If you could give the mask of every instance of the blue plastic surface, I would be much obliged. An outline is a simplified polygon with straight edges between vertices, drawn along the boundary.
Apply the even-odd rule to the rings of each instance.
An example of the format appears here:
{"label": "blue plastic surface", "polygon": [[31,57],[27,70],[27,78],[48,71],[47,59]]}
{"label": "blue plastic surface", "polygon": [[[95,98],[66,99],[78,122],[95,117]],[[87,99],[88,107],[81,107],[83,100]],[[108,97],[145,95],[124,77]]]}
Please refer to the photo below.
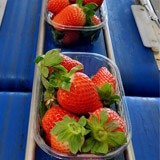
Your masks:
{"label": "blue plastic surface", "polygon": [[41,8],[42,0],[29,0],[31,1],[25,0],[21,1],[17,0],[8,0],[5,12],[0,30],[0,87],[0,91],[31,91],[34,73],[34,61],[36,53],[38,33],[40,16],[41,12]]}
{"label": "blue plastic surface", "polygon": [[0,92],[0,107],[1,105],[0,117],[0,160],[24,160],[25,154],[28,125],[30,107],[31,95],[31,93],[11,92]]}
{"label": "blue plastic surface", "polygon": [[108,8],[109,26],[115,57],[117,66],[119,67],[126,95],[134,96],[157,97],[159,96],[159,76],[160,76],[157,65],[155,61],[154,56],[151,50],[151,49],[144,47],[141,40],[133,15],[131,9],[131,5],[134,3],[133,0],[119,0],[118,2],[114,0],[108,0],[106,1]]}
{"label": "blue plastic surface", "polygon": [[129,110],[132,126],[132,142],[134,150],[136,160],[158,160],[159,158],[159,126],[160,106],[160,98],[153,98],[133,97],[126,97],[127,102]]}

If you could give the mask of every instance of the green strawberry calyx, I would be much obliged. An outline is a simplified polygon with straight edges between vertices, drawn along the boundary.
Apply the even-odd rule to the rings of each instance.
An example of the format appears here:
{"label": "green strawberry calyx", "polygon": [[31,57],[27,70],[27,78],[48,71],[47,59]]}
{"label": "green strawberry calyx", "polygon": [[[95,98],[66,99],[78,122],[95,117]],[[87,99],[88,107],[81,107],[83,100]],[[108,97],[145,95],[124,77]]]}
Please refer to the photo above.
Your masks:
{"label": "green strawberry calyx", "polygon": [[120,101],[120,96],[116,94],[113,93],[113,88],[111,84],[109,83],[105,83],[104,85],[99,88],[98,86],[97,89],[97,90],[100,98],[104,106],[107,106],[105,107],[109,106],[114,103]]}
{"label": "green strawberry calyx", "polygon": [[[66,68],[60,64],[63,60],[63,57],[59,54],[62,52],[58,49],[53,49],[49,51],[46,54],[39,56],[35,59],[35,63],[38,65],[41,77],[41,80],[43,85],[45,89],[44,94],[44,101],[50,100],[55,101],[55,95],[58,88],[62,88],[68,91],[70,90],[71,84],[71,79],[74,73],[79,70],[83,68],[82,67],[81,65],[78,65],[74,67],[68,72]],[[50,74],[49,69],[50,68],[53,70]]]}
{"label": "green strawberry calyx", "polygon": [[83,11],[86,15],[86,25],[89,26],[93,26],[94,24],[91,20],[91,18],[94,14],[95,16],[95,9],[99,6],[95,3],[91,2],[92,3],[88,3],[84,5],[83,4],[83,0],[76,0],[76,4],[81,8],[82,8]]}
{"label": "green strawberry calyx", "polygon": [[53,135],[57,136],[58,138],[57,140],[60,142],[68,142],[71,153],[75,154],[79,151],[81,151],[82,146],[84,142],[84,138],[89,132],[89,130],[85,129],[85,126],[87,122],[87,119],[83,116],[82,116],[77,123],[74,118],[70,118],[70,117],[66,115],[63,119],[64,120],[56,122],[56,124],[52,129],[50,133]]}
{"label": "green strawberry calyx", "polygon": [[87,138],[82,148],[82,152],[89,152],[97,154],[107,154],[109,150],[109,148],[119,147],[120,146],[127,142],[127,140],[126,136],[124,132],[117,132],[113,131],[117,128],[118,128],[119,124],[116,120],[115,122],[114,120],[108,123],[106,123],[108,119],[108,113],[105,111],[101,111],[99,120],[94,114],[91,114],[91,119],[88,120],[87,127],[90,131],[90,135],[88,139]]}

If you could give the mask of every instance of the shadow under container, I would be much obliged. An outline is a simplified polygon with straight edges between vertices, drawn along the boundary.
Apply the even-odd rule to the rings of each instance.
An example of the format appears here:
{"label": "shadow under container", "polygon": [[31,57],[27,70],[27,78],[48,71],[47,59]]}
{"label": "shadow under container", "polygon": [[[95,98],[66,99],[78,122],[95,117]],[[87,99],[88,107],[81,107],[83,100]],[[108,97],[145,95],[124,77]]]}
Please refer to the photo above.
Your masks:
{"label": "shadow under container", "polygon": [[[120,97],[120,101],[117,103],[111,105],[110,108],[116,111],[124,121],[126,125],[126,131],[125,133],[127,138],[127,142],[123,145],[119,147],[115,148],[111,150],[106,154],[104,155],[100,155],[79,153],[75,155],[71,155],[65,154],[60,153],[48,146],[41,135],[41,131],[40,133],[41,128],[40,126],[41,122],[39,112],[39,104],[41,100],[42,99],[36,99],[37,101],[37,106],[33,106],[36,107],[36,110],[34,118],[34,137],[36,142],[43,151],[50,155],[59,159],[82,159],[80,160],[88,159],[86,160],[93,159],[97,159],[95,160],[102,159],[110,159],[115,157],[122,153],[125,150],[129,143],[131,139],[131,127],[127,104],[126,104],[124,92],[120,75],[119,70],[117,67],[111,60],[104,56],[96,53],[78,52],[73,52],[75,53],[69,52],[63,52],[62,54],[66,55],[74,59],[76,58],[79,61],[84,64],[84,73],[85,73],[90,77],[96,73],[101,67],[107,67],[116,79],[116,92]],[[39,97],[42,97],[43,93],[42,90],[39,94]]]}
{"label": "shadow under container", "polygon": [[74,44],[89,44],[95,42],[98,38],[102,29],[107,21],[107,11],[105,3],[103,3],[101,7],[95,12],[95,15],[99,18],[101,22],[97,25],[91,26],[73,26],[63,25],[53,22],[52,19],[54,16],[55,15],[51,12],[47,10],[46,10],[45,14],[45,18],[46,22],[50,25],[50,31],[51,33],[55,44],[61,46],[66,46]]}

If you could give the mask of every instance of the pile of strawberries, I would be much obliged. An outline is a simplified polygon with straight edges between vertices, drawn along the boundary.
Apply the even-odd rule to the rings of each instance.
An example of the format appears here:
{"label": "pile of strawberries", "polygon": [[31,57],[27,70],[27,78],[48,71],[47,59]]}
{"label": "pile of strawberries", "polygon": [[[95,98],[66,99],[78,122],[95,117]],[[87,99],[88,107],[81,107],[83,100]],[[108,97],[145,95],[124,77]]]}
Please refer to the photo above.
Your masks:
{"label": "pile of strawberries", "polygon": [[49,0],[47,3],[46,7],[49,12],[53,13],[52,22],[54,29],[53,33],[53,37],[56,43],[60,45],[68,45],[78,40],[83,37],[84,39],[88,38],[88,40],[92,41],[96,39],[98,36],[99,30],[95,28],[95,31],[89,32],[86,35],[86,31],[80,32],[82,31],[80,31],[83,26],[94,26],[100,24],[101,22],[100,18],[95,14],[96,10],[100,7],[103,1],[104,0]]}
{"label": "pile of strawberries", "polygon": [[61,153],[69,154],[86,153],[102,154],[106,154],[112,149],[120,146],[127,142],[126,135],[125,136],[126,129],[124,121],[121,118],[116,112],[109,108],[111,104],[112,104],[120,100],[120,98],[116,93],[116,80],[106,67],[101,67],[91,78],[83,72],[84,68],[83,64],[76,59],[73,59],[63,54],[58,49],[49,50],[45,55],[39,56],[34,60],[38,65],[44,90],[43,99],[40,108],[41,125],[44,132],[44,138],[47,144],[49,145],[55,150]]}

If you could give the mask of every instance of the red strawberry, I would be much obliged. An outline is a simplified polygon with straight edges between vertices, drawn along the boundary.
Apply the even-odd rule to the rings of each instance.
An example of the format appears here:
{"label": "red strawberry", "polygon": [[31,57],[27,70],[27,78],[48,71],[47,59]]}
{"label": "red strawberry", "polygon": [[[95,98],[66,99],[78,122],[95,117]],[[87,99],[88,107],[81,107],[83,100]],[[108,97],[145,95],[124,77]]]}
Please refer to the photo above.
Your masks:
{"label": "red strawberry", "polygon": [[110,83],[112,86],[114,91],[116,87],[116,81],[114,77],[109,71],[106,67],[101,67],[98,71],[93,77],[92,80],[95,84],[96,86],[100,88],[106,83]]}
{"label": "red strawberry", "polygon": [[92,23],[95,25],[97,25],[101,23],[101,21],[99,17],[95,15],[94,14],[91,18]]}
{"label": "red strawberry", "polygon": [[69,143],[67,141],[63,142],[58,141],[58,136],[52,136],[51,134],[51,147],[55,150],[62,153],[70,154],[71,152],[69,148]]}
{"label": "red strawberry", "polygon": [[63,38],[60,40],[60,45],[62,42],[63,45],[67,45],[77,41],[79,39],[80,35],[81,34],[77,31],[70,31],[68,30],[63,32],[64,34]]}
{"label": "red strawberry", "polygon": [[60,88],[57,93],[57,99],[60,105],[67,110],[76,114],[87,114],[88,112],[92,112],[97,109],[100,108],[102,108],[102,104],[99,97],[94,84],[89,77],[85,74],[80,72],[77,72],[73,74],[71,80],[71,84],[70,91],[66,91],[66,90]]}
{"label": "red strawberry", "polygon": [[72,4],[66,7],[56,15],[53,19],[53,25],[57,30],[61,30],[62,28],[62,27],[58,25],[76,26],[84,26],[86,22],[86,16],[82,8],[81,8],[76,4]]}
{"label": "red strawberry", "polygon": [[51,131],[51,147],[55,150],[61,153],[65,153],[69,154],[71,153],[75,154],[79,151],[81,151],[82,146],[84,142],[84,136],[89,133],[88,132],[84,127],[85,127],[87,121],[85,117],[81,117],[78,122],[74,121],[76,120],[67,116],[65,116],[63,120],[56,123],[56,124]]}
{"label": "red strawberry", "polygon": [[78,65],[82,66],[82,69],[78,71],[82,71],[84,67],[82,63],[77,60],[75,60],[66,55],[63,55],[61,54],[63,58],[63,60],[60,64],[65,67],[68,71],[68,72],[74,67]]}
{"label": "red strawberry", "polygon": [[51,12],[55,14],[59,13],[59,12],[70,4],[69,0],[49,0],[47,4],[47,9]]}
{"label": "red strawberry", "polygon": [[62,108],[58,106],[52,106],[51,108],[47,110],[42,119],[42,127],[46,135],[46,138],[48,142],[50,138],[50,133],[51,129],[55,126],[55,123],[62,120],[65,115],[67,115],[75,119],[76,120],[80,119],[76,116],[70,113]]}
{"label": "red strawberry", "polygon": [[94,114],[98,119],[100,122],[100,116],[101,112],[106,112],[107,115],[108,113],[108,118],[106,122],[106,124],[110,122],[114,121],[119,124],[118,125],[114,130],[113,128],[112,132],[119,132],[117,131],[121,132],[125,132],[125,126],[124,122],[121,117],[117,114],[118,113],[113,110],[109,108],[100,108],[102,109],[97,109],[94,113],[93,111],[93,115],[91,113],[90,117],[90,121],[92,117]]}
{"label": "red strawberry", "polygon": [[[84,67],[82,63],[77,60],[75,60],[66,55],[60,54],[60,55],[63,59],[61,63],[60,64],[66,68],[68,72],[74,67],[78,65],[82,66],[82,69],[78,71],[81,72],[82,72],[82,71]],[[53,67],[48,67],[50,75],[52,73],[53,69]]]}
{"label": "red strawberry", "polygon": [[83,0],[83,3],[86,4],[91,3],[95,3],[99,8],[103,2],[103,0]]}
{"label": "red strawberry", "polygon": [[[95,112],[91,113],[88,122],[88,129],[90,129],[91,130],[90,135],[90,137],[86,140],[84,145],[82,149],[83,152],[88,152],[100,154],[104,154],[108,153],[109,149],[116,147],[118,147],[126,143],[127,141],[125,133],[125,124],[124,122],[118,114],[114,111],[108,108],[99,108],[101,109],[97,109]],[[97,147],[98,144],[98,149]]]}
{"label": "red strawberry", "polygon": [[116,90],[116,79],[114,77],[109,71],[106,67],[101,67],[98,71],[92,78],[92,82],[96,85],[98,93],[102,102],[105,107],[109,106],[114,103],[120,100],[120,99],[119,95],[115,94]]}

